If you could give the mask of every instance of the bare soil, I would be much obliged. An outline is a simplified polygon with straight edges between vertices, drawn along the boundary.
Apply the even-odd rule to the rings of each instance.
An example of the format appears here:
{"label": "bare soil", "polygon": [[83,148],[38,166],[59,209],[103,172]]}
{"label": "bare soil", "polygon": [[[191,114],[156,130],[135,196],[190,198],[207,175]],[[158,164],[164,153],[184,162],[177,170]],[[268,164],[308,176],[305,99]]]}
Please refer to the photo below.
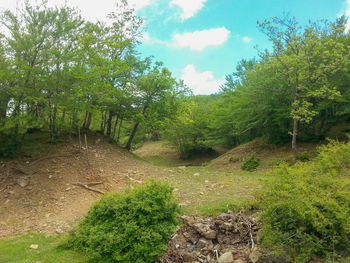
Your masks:
{"label": "bare soil", "polygon": [[140,183],[154,174],[159,174],[162,169],[140,160],[120,147],[104,142],[103,138],[88,136],[88,149],[79,149],[79,143],[75,140],[54,147],[47,153],[31,158],[20,158],[13,160],[0,162],[0,237],[26,232],[61,233],[68,231],[85,215],[91,205],[100,198],[101,194],[73,184],[77,182],[85,183],[98,182],[103,183],[92,187],[103,192],[115,191],[119,192],[135,183]]}

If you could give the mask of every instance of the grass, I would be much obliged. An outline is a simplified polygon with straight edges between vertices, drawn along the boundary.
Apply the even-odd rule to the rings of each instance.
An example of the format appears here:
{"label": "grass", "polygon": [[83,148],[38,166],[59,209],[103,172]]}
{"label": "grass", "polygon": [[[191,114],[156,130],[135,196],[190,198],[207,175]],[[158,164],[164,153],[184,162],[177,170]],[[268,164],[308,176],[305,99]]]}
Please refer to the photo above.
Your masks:
{"label": "grass", "polygon": [[[216,215],[223,211],[232,210],[243,210],[251,205],[254,201],[254,193],[266,183],[273,179],[272,177],[261,172],[248,172],[237,170],[233,171],[218,169],[208,166],[189,166],[183,169],[178,167],[181,162],[179,161],[174,163],[174,158],[172,154],[162,154],[156,155],[146,154],[140,158],[165,168],[161,174],[154,176],[158,179],[166,181],[175,188],[175,194],[179,202],[183,208],[183,213],[189,215]],[[83,263],[88,262],[85,255],[77,252],[60,248],[59,245],[64,239],[66,235],[59,235],[47,236],[43,234],[27,234],[10,238],[0,239],[0,263],[32,263],[39,262],[43,263],[47,262],[52,263]],[[43,149],[36,148],[35,143],[29,144],[24,147],[25,152],[29,152],[42,153]],[[39,246],[37,250],[30,249],[30,244],[38,244]],[[45,146],[44,152],[53,148],[47,143],[47,150]]]}
{"label": "grass", "polygon": [[216,215],[221,212],[229,210],[243,210],[251,205],[254,201],[254,193],[270,180],[272,176],[257,172],[249,172],[237,171],[233,172],[227,171],[215,170],[208,167],[188,167],[184,169],[174,168],[173,170],[175,174],[161,178],[166,181],[174,187],[176,195],[186,214]]}
{"label": "grass", "polygon": [[[33,263],[37,262],[46,263],[87,263],[87,257],[80,253],[73,251],[64,249],[59,247],[60,242],[66,237],[56,235],[50,236],[46,236],[43,234],[27,234],[25,235],[17,236],[0,240],[0,263]],[[28,248],[33,244],[38,244],[38,249],[32,249]]]}

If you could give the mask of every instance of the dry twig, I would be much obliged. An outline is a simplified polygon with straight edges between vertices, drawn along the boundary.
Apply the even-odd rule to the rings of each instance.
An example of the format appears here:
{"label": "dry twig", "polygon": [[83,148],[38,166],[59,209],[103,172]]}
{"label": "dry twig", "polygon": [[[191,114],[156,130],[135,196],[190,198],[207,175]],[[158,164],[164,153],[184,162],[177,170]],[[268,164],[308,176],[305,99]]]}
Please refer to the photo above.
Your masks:
{"label": "dry twig", "polygon": [[88,190],[102,194],[104,194],[104,192],[94,188],[88,186],[91,185],[95,185],[102,184],[102,182],[87,183],[75,182],[77,183],[72,183],[72,185],[80,186]]}

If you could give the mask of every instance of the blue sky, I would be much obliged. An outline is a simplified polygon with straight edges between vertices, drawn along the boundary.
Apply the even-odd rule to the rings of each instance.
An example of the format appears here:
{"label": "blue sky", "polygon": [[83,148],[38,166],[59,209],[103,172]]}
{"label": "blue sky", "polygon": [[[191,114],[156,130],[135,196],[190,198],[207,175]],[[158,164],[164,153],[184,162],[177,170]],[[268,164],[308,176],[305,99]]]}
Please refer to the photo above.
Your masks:
{"label": "blue sky", "polygon": [[[295,16],[300,23],[305,24],[308,20],[327,19],[333,21],[340,15],[345,14],[350,17],[350,0],[129,0],[130,5],[134,7],[137,14],[145,19],[145,28],[142,43],[137,49],[143,57],[154,55],[156,61],[163,61],[177,79],[183,79],[188,86],[193,89],[195,94],[210,94],[218,91],[225,80],[225,75],[232,73],[241,59],[253,58],[257,53],[256,48],[263,50],[270,47],[267,37],[258,30],[256,22],[276,16],[281,16],[285,13]],[[115,9],[115,0],[48,0],[49,5],[61,5],[66,1],[68,5],[78,7],[84,17],[90,20],[106,20],[106,15]],[[0,0],[0,9],[15,9],[16,5],[20,5],[25,0]],[[37,0],[29,0],[34,3]]]}
{"label": "blue sky", "polygon": [[154,55],[157,60],[163,61],[176,77],[184,79],[185,83],[193,89],[196,94],[208,94],[218,91],[220,86],[224,81],[226,75],[234,71],[238,61],[255,57],[257,53],[256,48],[263,49],[271,47],[266,36],[257,29],[257,22],[276,16],[282,16],[285,12],[296,17],[299,22],[305,24],[310,20],[327,19],[334,21],[339,15],[350,11],[350,1],[340,0],[204,0],[150,0],[148,6],[138,11],[138,14],[146,18],[147,26],[147,31],[142,44],[138,49],[144,55]]}

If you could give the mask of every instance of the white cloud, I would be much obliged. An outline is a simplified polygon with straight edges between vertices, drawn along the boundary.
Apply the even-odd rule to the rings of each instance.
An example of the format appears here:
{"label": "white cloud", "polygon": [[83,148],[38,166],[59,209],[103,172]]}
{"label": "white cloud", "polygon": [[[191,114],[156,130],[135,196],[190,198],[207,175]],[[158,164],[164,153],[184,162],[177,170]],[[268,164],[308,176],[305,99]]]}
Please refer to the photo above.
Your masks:
{"label": "white cloud", "polygon": [[151,5],[151,0],[128,0],[129,5],[136,10],[136,11],[144,8],[150,5]]}
{"label": "white cloud", "polygon": [[[94,21],[97,20],[104,21],[108,21],[107,16],[110,13],[116,10],[115,0],[100,0],[96,1],[78,0],[48,0],[48,6],[63,6],[66,2],[68,6],[77,7],[81,10],[81,13],[84,18]],[[0,9],[9,9],[15,11],[17,4],[20,8],[23,4],[25,0],[0,0]],[[127,0],[130,4],[136,11],[141,9],[147,6],[151,5],[154,0]],[[40,0],[29,0],[29,3],[33,4],[34,3],[40,3]]]}
{"label": "white cloud", "polygon": [[151,37],[149,33],[148,32],[144,32],[142,35],[142,38],[140,39],[143,44],[150,45],[156,44],[165,45],[169,46],[169,43],[165,41],[161,40]]}
{"label": "white cloud", "polygon": [[183,70],[182,77],[181,77],[186,85],[192,89],[194,94],[198,95],[199,94],[207,95],[218,92],[220,90],[220,86],[224,84],[224,80],[215,80],[213,73],[213,72],[209,71],[199,72],[197,70],[193,64],[188,64]]}
{"label": "white cloud", "polygon": [[195,51],[201,51],[210,46],[217,46],[221,45],[226,42],[229,36],[230,32],[224,27],[213,29],[198,31],[190,32],[182,34],[177,34],[173,35],[173,41],[172,45],[175,47],[181,47],[179,48],[187,47]]}
{"label": "white cloud", "polygon": [[253,40],[252,39],[246,36],[244,36],[243,38],[242,36],[242,41],[245,43],[249,43]]}
{"label": "white cloud", "polygon": [[346,25],[345,32],[349,33],[350,31],[350,0],[348,0],[346,1],[347,5],[347,11],[346,9],[345,14],[348,18]]}
{"label": "white cloud", "polygon": [[208,0],[173,0],[168,4],[171,6],[175,6],[173,5],[180,7],[182,10],[181,19],[184,20],[185,20],[191,17],[201,9],[204,7],[204,3]]}

